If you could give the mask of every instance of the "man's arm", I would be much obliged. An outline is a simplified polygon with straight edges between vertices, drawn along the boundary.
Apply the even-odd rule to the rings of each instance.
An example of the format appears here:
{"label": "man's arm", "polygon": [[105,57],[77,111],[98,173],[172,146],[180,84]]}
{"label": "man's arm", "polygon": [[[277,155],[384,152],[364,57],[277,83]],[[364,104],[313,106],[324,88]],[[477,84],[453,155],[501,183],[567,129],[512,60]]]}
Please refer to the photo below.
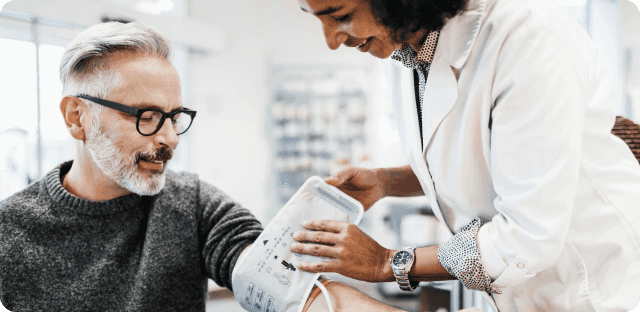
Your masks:
{"label": "man's arm", "polygon": [[[332,281],[326,285],[326,287],[334,304],[334,311],[365,312],[375,311],[380,312],[403,312],[403,310],[398,309],[376,300],[361,292],[345,284],[336,281]],[[320,294],[304,312],[320,312],[329,311],[327,305],[324,295]],[[479,309],[473,307],[458,311],[461,312],[483,312]]]}
{"label": "man's arm", "polygon": [[[334,306],[334,311],[365,312],[375,311],[384,312],[401,312],[402,310],[392,307],[374,299],[363,293],[345,284],[336,281],[332,281],[326,285],[326,286]],[[328,311],[328,306],[323,294],[320,294],[311,304],[305,312],[313,312]]]}
{"label": "man's arm", "polygon": [[219,285],[232,289],[231,275],[240,254],[255,241],[262,231],[262,227],[260,223],[250,211],[240,205],[218,189],[204,182],[200,182],[200,188],[198,205],[203,217],[199,221],[199,233],[205,267],[208,277]]}

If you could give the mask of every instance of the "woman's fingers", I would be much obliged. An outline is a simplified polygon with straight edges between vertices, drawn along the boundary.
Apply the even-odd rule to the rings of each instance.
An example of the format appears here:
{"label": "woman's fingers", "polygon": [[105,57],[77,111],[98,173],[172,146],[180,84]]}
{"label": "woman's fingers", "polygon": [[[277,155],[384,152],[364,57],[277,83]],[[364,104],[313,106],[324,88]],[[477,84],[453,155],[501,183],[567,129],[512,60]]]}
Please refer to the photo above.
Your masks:
{"label": "woman's fingers", "polygon": [[297,253],[315,256],[320,257],[326,257],[335,259],[339,258],[340,254],[342,248],[340,247],[329,246],[321,244],[296,243],[295,243],[291,244],[291,250]]}
{"label": "woman's fingers", "polygon": [[300,263],[296,264],[301,270],[311,272],[335,272],[354,279],[372,282],[378,282],[386,280],[388,276],[383,276],[382,265],[388,265],[389,251],[384,248],[354,225],[332,221],[330,222],[318,222],[317,228],[337,230],[340,226],[345,228],[341,233],[335,233],[323,231],[314,232],[302,231],[295,233],[293,238],[298,242],[291,244],[291,250],[296,253],[329,258],[333,261],[320,261],[312,263]]}
{"label": "woman's fingers", "polygon": [[348,227],[347,223],[331,220],[312,220],[308,221],[302,222],[302,226],[306,229],[315,231],[319,231],[335,233],[340,233],[344,231]]}
{"label": "woman's fingers", "polygon": [[323,244],[328,245],[333,245],[338,244],[341,240],[337,234],[328,232],[316,231],[312,232],[304,231],[299,231],[294,234],[293,239],[300,242],[306,242]]}
{"label": "woman's fingers", "polygon": [[337,267],[337,262],[335,261],[321,261],[312,263],[301,262],[297,264],[297,268],[303,271],[314,273],[329,272],[334,272]]}

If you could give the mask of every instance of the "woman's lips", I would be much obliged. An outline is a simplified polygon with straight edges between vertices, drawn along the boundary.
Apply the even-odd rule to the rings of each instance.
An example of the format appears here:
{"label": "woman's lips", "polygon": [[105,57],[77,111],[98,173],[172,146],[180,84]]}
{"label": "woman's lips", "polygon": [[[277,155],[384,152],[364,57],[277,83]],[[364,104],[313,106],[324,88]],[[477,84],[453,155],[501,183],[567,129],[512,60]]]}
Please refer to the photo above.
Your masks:
{"label": "woman's lips", "polygon": [[370,44],[369,44],[371,41],[371,37],[367,39],[364,42],[357,46],[356,47],[359,51],[364,52],[368,51]]}

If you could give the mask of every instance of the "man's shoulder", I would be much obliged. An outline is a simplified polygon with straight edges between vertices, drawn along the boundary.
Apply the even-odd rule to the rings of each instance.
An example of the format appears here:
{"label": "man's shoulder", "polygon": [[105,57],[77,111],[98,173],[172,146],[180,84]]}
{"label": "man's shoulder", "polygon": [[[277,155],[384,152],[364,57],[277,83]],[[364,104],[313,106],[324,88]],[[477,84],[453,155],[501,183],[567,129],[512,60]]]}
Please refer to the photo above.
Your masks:
{"label": "man's shoulder", "polygon": [[156,205],[162,205],[173,210],[177,209],[190,214],[195,212],[199,215],[204,208],[211,204],[216,205],[222,202],[233,202],[233,200],[217,188],[207,182],[200,180],[197,174],[185,172],[176,172],[167,170],[165,186],[156,201]]}
{"label": "man's shoulder", "polygon": [[[41,180],[33,183],[24,189],[12,195],[7,198],[0,201],[0,216],[5,215],[8,213],[15,213],[16,211],[20,211],[31,210],[35,207],[39,206],[42,200],[41,196],[43,191],[42,189]],[[0,218],[1,223],[2,218]]]}
{"label": "man's shoulder", "polygon": [[187,197],[192,198],[196,196],[200,197],[207,194],[218,194],[223,195],[222,192],[212,185],[204,181],[200,180],[198,175],[194,173],[184,172],[176,172],[169,170],[167,170],[165,187],[164,188],[163,193],[173,197],[179,197],[184,200]]}
{"label": "man's shoulder", "polygon": [[26,188],[1,201],[0,202],[0,258],[6,253],[17,237],[33,225],[34,218],[41,214],[46,208],[43,200],[41,182],[35,182]]}
{"label": "man's shoulder", "polygon": [[186,172],[175,172],[167,169],[167,177],[165,186],[165,190],[170,193],[175,194],[179,192],[199,192],[216,193],[223,193],[220,190],[211,184],[204,181],[200,180],[198,174]]}
{"label": "man's shoulder", "polygon": [[167,170],[166,175],[166,182],[165,187],[174,188],[197,188],[200,181],[198,175],[194,173],[184,172],[176,172],[171,170]]}

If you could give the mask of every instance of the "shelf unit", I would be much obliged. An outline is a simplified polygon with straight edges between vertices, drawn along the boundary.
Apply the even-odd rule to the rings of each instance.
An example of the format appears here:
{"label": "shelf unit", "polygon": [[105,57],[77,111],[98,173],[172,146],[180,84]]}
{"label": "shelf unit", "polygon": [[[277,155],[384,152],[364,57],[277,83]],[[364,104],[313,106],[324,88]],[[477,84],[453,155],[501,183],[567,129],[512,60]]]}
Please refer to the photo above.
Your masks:
{"label": "shelf unit", "polygon": [[308,66],[271,66],[269,73],[269,82],[270,96],[268,118],[268,134],[272,156],[272,179],[269,183],[272,190],[271,217],[277,212],[309,177],[314,176],[326,177],[347,165],[360,165],[370,159],[367,149],[367,139],[365,128],[367,121],[367,99],[363,83],[364,79],[364,71],[356,67]]}

